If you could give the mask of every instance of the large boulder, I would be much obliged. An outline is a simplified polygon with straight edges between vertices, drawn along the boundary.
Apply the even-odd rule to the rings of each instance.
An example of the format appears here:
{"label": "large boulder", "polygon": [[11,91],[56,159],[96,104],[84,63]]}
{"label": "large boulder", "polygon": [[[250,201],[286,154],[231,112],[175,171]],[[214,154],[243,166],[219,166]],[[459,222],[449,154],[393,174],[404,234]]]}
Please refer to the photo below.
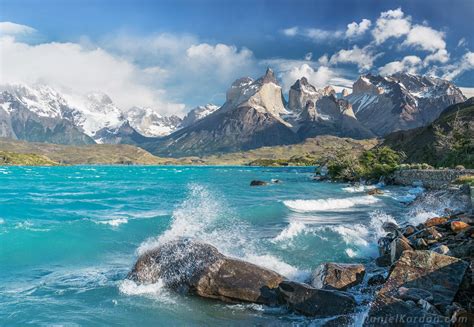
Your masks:
{"label": "large boulder", "polygon": [[[365,325],[376,325],[391,317],[410,317],[411,321],[420,323],[422,318],[425,324],[427,320],[434,321],[442,325],[445,318],[426,310],[426,305],[416,304],[412,301],[403,301],[409,292],[413,298],[415,293],[419,295],[429,293],[433,296],[426,296],[424,300],[429,301],[441,312],[452,303],[462,281],[467,267],[467,263],[457,258],[436,253],[432,251],[414,251],[408,250],[403,252],[401,256],[394,265],[388,279],[382,288],[377,294],[375,299],[371,306]],[[397,325],[411,325],[401,323]]]}
{"label": "large boulder", "polygon": [[230,258],[223,255],[213,246],[200,242],[183,239],[184,240],[173,241],[160,246],[141,255],[129,276],[133,280],[140,283],[153,283],[160,279],[169,288],[185,293],[196,294],[203,297],[217,299],[228,302],[252,302],[273,305],[277,304],[277,295],[275,290],[284,278],[275,272],[244,261]]}
{"label": "large boulder", "polygon": [[300,313],[316,317],[328,317],[353,313],[357,304],[353,297],[347,293],[339,291],[316,289],[308,285],[289,281],[274,271],[237,259],[226,257],[211,245],[187,239],[182,239],[166,243],[148,251],[140,256],[128,277],[138,283],[154,283],[161,280],[168,288],[181,292],[233,303],[242,302],[248,302],[269,305],[284,305]]}
{"label": "large boulder", "polygon": [[356,307],[356,302],[353,296],[348,293],[334,290],[329,290],[317,289],[305,284],[289,281],[284,281],[278,286],[278,291],[281,301],[297,312],[310,316],[319,317],[330,317],[340,315],[353,313]]}
{"label": "large boulder", "polygon": [[316,288],[325,289],[330,289],[345,290],[361,283],[365,274],[365,266],[362,264],[347,264],[333,263],[323,263],[313,272],[311,285]]}

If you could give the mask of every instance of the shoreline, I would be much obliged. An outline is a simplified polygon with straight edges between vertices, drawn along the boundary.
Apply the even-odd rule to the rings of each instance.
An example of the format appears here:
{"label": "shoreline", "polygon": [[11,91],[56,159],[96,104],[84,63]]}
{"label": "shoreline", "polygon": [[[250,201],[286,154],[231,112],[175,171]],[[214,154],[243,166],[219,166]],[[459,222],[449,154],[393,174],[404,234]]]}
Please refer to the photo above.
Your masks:
{"label": "shoreline", "polygon": [[[466,190],[459,187],[455,189],[430,190],[418,196],[410,205],[429,205],[430,197],[449,198],[453,205],[457,201],[465,205],[462,209],[455,207],[445,210],[445,216],[426,219],[423,223],[413,225],[409,220],[396,223],[386,221],[382,226],[385,234],[377,240],[379,255],[376,259],[362,260],[349,264],[327,262],[313,268],[310,280],[299,282],[289,280],[273,271],[239,259],[224,256],[213,246],[190,239],[174,240],[142,253],[128,277],[137,284],[153,283],[163,278],[168,288],[187,289],[186,293],[225,302],[262,304],[270,307],[281,306],[294,313],[318,319],[324,326],[343,326],[350,325],[377,326],[384,323],[407,326],[423,323],[428,326],[448,326],[452,323],[472,324],[473,288],[471,280],[474,249],[474,220],[470,195],[465,194]],[[185,271],[197,264],[199,268],[192,268],[188,277],[180,276],[178,284],[173,283],[167,284],[166,277],[168,269]],[[174,260],[175,253],[180,253],[180,262]],[[216,258],[208,262],[209,252]]]}

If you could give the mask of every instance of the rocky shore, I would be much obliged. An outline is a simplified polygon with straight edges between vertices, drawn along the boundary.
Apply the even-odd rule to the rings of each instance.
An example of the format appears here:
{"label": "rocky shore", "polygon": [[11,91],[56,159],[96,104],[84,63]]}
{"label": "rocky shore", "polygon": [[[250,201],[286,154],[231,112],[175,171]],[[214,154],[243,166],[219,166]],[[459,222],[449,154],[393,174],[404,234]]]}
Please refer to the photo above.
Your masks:
{"label": "rocky shore", "polygon": [[458,201],[463,211],[453,212],[447,208],[445,215],[428,219],[423,223],[416,225],[386,222],[382,227],[386,234],[378,240],[379,256],[374,261],[363,264],[347,264],[332,262],[323,263],[312,272],[311,278],[303,283],[290,280],[274,271],[222,254],[212,245],[189,239],[181,239],[168,242],[146,252],[139,257],[128,278],[140,284],[149,284],[161,281],[168,288],[184,294],[189,294],[230,303],[254,303],[270,306],[286,307],[288,311],[308,316],[325,326],[347,326],[352,325],[375,326],[474,326],[474,281],[473,277],[474,235],[474,217],[469,195],[464,189],[433,191],[417,199],[415,203],[429,203],[429,199],[449,197],[452,203]]}

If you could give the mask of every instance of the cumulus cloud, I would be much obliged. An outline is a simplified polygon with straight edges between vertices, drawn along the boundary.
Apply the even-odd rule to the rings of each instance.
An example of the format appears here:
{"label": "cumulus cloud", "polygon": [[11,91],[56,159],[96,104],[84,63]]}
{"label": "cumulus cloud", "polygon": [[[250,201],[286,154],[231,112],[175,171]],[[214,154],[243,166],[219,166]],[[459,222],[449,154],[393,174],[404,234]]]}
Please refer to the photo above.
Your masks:
{"label": "cumulus cloud", "polygon": [[224,100],[225,91],[232,81],[241,76],[257,74],[257,63],[251,51],[245,48],[239,49],[231,45],[202,43],[193,35],[183,35],[161,34],[141,37],[123,34],[100,40],[101,47],[88,39],[78,43],[42,43],[34,45],[23,42],[12,36],[1,36],[0,41],[0,52],[1,60],[0,83],[42,83],[49,84],[63,91],[68,91],[80,94],[92,91],[104,91],[123,109],[133,106],[148,106],[164,114],[184,112],[184,102],[189,107],[214,100],[218,105]]}
{"label": "cumulus cloud", "polygon": [[345,63],[349,63],[356,64],[360,70],[368,70],[372,68],[375,60],[379,55],[375,55],[369,46],[363,48],[359,48],[356,44],[352,49],[344,50],[344,49],[339,51],[330,57],[329,62],[331,64]]}
{"label": "cumulus cloud", "polygon": [[433,52],[441,49],[445,49],[447,43],[444,41],[445,33],[435,30],[428,26],[419,25],[415,25],[408,33],[406,39],[403,43],[403,45],[412,46],[416,47],[420,49]]}
{"label": "cumulus cloud", "polygon": [[441,49],[436,52],[425,57],[424,62],[425,66],[426,66],[433,62],[445,63],[449,61],[450,56],[447,50],[445,49]]}
{"label": "cumulus cloud", "polygon": [[312,60],[313,54],[312,52],[308,52],[305,56],[305,60],[310,61]]}
{"label": "cumulus cloud", "polygon": [[411,17],[404,14],[400,8],[393,10],[389,10],[381,13],[379,18],[377,19],[375,28],[371,31],[374,38],[376,44],[380,44],[388,39],[393,37],[398,38],[407,34],[410,32],[411,24]]}
{"label": "cumulus cloud", "polygon": [[38,32],[34,28],[24,25],[11,22],[0,22],[0,35],[4,36],[8,35],[13,36],[18,36],[35,33]]}
{"label": "cumulus cloud", "polygon": [[446,72],[444,73],[443,78],[450,80],[454,79],[455,78],[463,73],[474,69],[474,52],[468,51],[470,52],[465,53],[463,56],[456,64],[445,67]]}
{"label": "cumulus cloud", "polygon": [[379,69],[380,74],[385,75],[391,75],[395,73],[402,72],[413,73],[417,73],[421,66],[423,61],[419,57],[415,56],[406,56],[400,61],[395,61],[388,63]]}
{"label": "cumulus cloud", "polygon": [[347,25],[347,30],[346,28],[345,36],[348,38],[352,38],[357,37],[362,35],[367,31],[368,31],[372,23],[369,19],[364,19],[359,23],[353,22]]}
{"label": "cumulus cloud", "polygon": [[324,87],[329,84],[332,78],[336,77],[336,74],[329,68],[324,66],[314,69],[309,65],[305,63],[300,66],[293,67],[292,69],[284,73],[282,77],[283,86],[286,91],[293,85],[295,81],[302,77],[306,77],[311,84],[318,88]]}
{"label": "cumulus cloud", "polygon": [[81,45],[73,43],[47,43],[34,45],[18,42],[12,37],[0,37],[1,66],[0,83],[25,83],[29,84],[44,83],[74,95],[82,95],[92,91],[102,91],[110,95],[115,102],[124,109],[136,105],[159,107],[165,111],[171,111],[183,109],[181,104],[164,102],[162,95],[163,91],[146,84],[140,68],[99,48],[91,49],[85,49]]}

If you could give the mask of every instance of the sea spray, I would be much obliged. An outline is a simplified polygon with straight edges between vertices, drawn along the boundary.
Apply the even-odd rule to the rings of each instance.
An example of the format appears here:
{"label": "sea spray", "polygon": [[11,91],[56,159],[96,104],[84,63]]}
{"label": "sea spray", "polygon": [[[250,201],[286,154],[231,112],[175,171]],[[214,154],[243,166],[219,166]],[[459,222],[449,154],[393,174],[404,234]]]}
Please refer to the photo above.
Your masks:
{"label": "sea spray", "polygon": [[249,225],[242,221],[237,219],[225,203],[225,198],[217,197],[209,188],[199,184],[190,184],[187,198],[174,210],[170,227],[162,235],[148,239],[140,245],[137,251],[139,255],[155,247],[180,238],[193,238],[212,245],[218,248],[220,252],[226,255],[239,258],[276,271],[289,278],[300,280],[307,278],[309,272],[302,271],[286,263],[275,256],[268,253],[262,253],[254,238]]}

